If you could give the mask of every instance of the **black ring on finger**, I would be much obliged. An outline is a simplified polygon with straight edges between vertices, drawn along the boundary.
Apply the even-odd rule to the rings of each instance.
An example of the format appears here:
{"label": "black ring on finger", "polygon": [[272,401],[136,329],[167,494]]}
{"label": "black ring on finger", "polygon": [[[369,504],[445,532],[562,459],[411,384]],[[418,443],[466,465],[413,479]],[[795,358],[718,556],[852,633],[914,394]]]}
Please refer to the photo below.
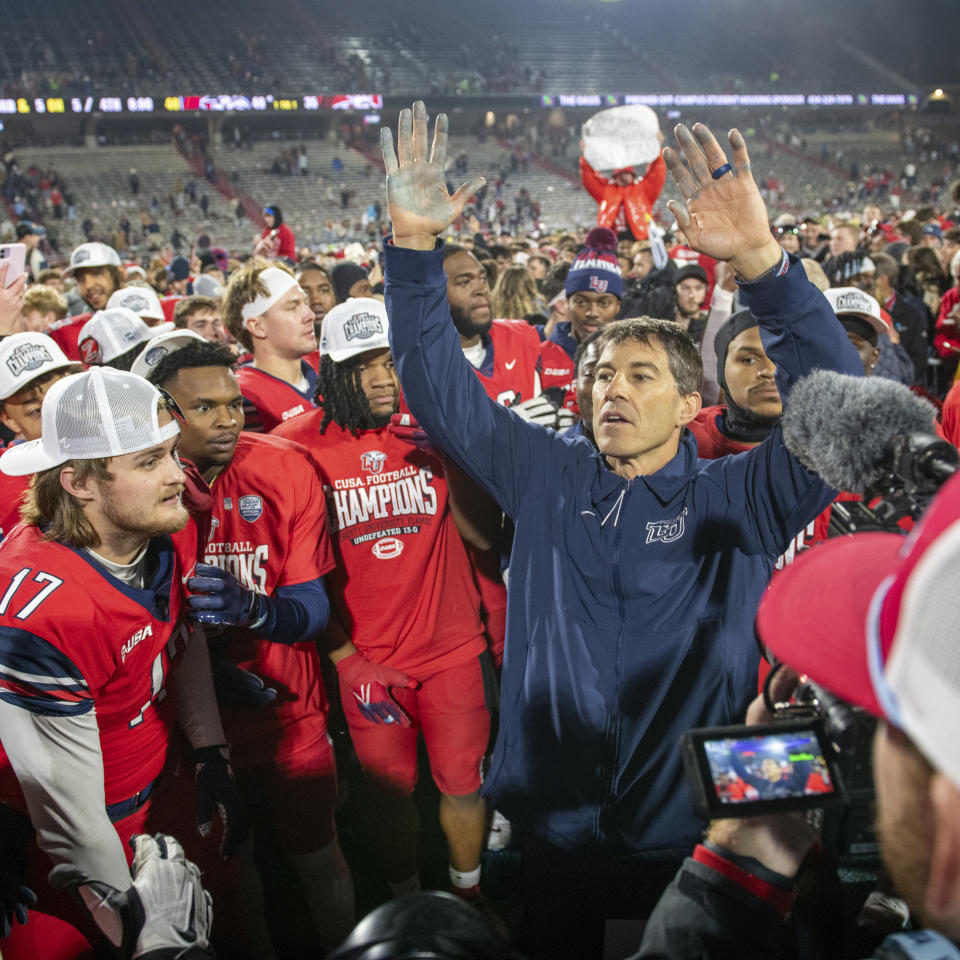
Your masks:
{"label": "black ring on finger", "polygon": [[730,163],[726,163],[713,171],[711,175],[714,180],[718,180],[728,173],[732,173],[732,167]]}

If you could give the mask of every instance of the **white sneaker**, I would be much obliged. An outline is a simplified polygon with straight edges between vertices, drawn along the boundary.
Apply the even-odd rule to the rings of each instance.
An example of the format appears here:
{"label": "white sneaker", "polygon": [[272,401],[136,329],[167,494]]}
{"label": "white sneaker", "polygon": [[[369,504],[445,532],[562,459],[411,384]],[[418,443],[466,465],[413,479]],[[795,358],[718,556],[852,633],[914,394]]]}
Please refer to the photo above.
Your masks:
{"label": "white sneaker", "polygon": [[510,822],[503,814],[496,810],[494,810],[487,838],[487,850],[499,851],[507,848],[510,844],[512,833],[512,827]]}

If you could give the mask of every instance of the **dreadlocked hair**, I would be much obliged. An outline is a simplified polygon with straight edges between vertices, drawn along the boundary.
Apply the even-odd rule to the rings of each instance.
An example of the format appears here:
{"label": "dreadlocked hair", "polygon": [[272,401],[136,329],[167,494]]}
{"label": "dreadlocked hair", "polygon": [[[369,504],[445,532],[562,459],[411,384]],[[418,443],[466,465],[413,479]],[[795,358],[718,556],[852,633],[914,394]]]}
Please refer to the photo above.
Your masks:
{"label": "dreadlocked hair", "polygon": [[360,355],[336,363],[327,355],[320,357],[317,386],[317,400],[322,403],[324,415],[319,428],[320,433],[324,434],[329,424],[333,422],[357,436],[360,429],[374,429],[383,425],[375,420],[361,385],[360,374]]}

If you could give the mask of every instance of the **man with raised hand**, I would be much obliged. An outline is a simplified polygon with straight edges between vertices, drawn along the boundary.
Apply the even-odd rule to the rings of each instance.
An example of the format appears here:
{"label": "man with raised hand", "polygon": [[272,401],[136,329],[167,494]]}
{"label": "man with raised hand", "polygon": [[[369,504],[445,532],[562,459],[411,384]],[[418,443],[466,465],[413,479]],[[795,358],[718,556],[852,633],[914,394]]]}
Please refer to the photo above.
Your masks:
{"label": "man with raised hand", "polygon": [[[421,102],[399,116],[399,161],[388,129],[382,134],[393,237],[385,243],[386,299],[391,345],[408,405],[434,443],[484,487],[515,522],[499,737],[484,792],[505,815],[527,827],[527,912],[540,952],[553,957],[599,956],[603,918],[647,912],[700,828],[685,787],[677,741],[688,728],[723,724],[741,716],[755,687],[758,660],[752,617],[778,555],[832,497],[831,489],[791,456],[776,427],[766,441],[742,456],[701,464],[685,427],[700,411],[701,360],[690,335],[671,322],[646,319],[610,322],[601,333],[593,394],[593,427],[598,450],[522,421],[491,401],[465,361],[449,316],[439,234],[457,218],[479,179],[448,195],[443,178],[448,120],[438,116],[432,152],[428,151],[426,108]],[[773,239],[741,134],[731,130],[732,164],[705,125],[675,130],[690,168],[669,148],[664,156],[684,200],[670,204],[689,248],[729,262],[741,283],[741,295],[756,317],[784,399],[795,380],[818,366],[856,375],[863,368],[823,297]]]}

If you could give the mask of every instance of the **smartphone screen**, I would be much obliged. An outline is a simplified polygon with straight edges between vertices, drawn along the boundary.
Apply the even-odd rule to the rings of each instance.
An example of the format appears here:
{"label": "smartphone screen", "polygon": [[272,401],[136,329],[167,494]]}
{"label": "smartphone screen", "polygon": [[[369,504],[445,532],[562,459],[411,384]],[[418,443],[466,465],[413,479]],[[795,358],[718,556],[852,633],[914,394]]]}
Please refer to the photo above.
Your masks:
{"label": "smartphone screen", "polygon": [[0,244],[0,263],[7,263],[5,286],[9,287],[24,273],[26,258],[26,245],[18,243],[11,244]]}

